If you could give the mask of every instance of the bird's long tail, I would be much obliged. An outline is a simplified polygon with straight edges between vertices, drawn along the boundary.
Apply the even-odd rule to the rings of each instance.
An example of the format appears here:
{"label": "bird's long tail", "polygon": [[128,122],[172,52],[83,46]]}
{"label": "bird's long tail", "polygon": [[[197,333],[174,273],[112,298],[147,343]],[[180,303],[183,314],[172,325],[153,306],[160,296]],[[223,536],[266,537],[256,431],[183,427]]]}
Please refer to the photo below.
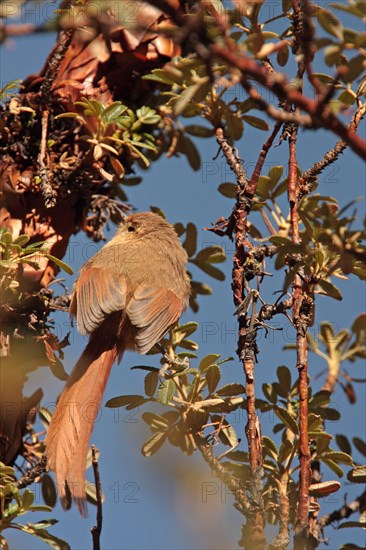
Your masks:
{"label": "bird's long tail", "polygon": [[111,368],[118,354],[116,345],[112,345],[107,349],[100,350],[100,343],[95,337],[91,339],[74,368],[56,407],[45,441],[48,466],[55,474],[62,506],[65,508],[66,502],[66,495],[65,482],[67,482],[72,496],[76,503],[81,515],[86,516],[85,474],[86,460],[89,442],[95,419],[98,413]]}

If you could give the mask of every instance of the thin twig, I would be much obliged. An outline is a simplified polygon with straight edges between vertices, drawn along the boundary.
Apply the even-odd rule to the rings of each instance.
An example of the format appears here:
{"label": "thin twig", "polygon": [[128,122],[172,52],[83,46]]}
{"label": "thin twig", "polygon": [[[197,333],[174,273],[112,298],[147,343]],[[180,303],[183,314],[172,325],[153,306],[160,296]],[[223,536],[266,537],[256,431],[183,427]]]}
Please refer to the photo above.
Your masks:
{"label": "thin twig", "polygon": [[[321,160],[315,163],[312,167],[305,171],[300,180],[300,184],[303,194],[309,191],[312,184],[316,181],[318,176],[330,165],[336,161],[341,153],[345,150],[348,144],[345,140],[339,140],[334,147],[334,148],[327,152]],[[355,133],[366,112],[366,102],[365,104],[359,105],[349,125],[348,130],[351,133]]]}
{"label": "thin twig", "polygon": [[46,470],[47,461],[44,455],[37,463],[24,473],[24,475],[17,481],[16,485],[18,489],[22,489],[32,484],[37,478],[43,474]]}
{"label": "thin twig", "polygon": [[275,123],[272,133],[267,140],[263,145],[258,158],[257,162],[250,180],[247,186],[247,192],[252,195],[254,195],[263,166],[269,150],[273,144],[274,140],[280,129],[283,123],[279,121]]}
{"label": "thin twig", "polygon": [[203,458],[217,476],[228,488],[235,498],[235,508],[241,513],[246,516],[252,505],[248,498],[244,487],[240,480],[231,475],[219,459],[214,456],[212,450],[212,446],[206,443],[205,439],[199,436],[195,436],[195,442],[198,449],[201,453]]}
{"label": "thin twig", "polygon": [[97,509],[96,520],[97,524],[91,529],[93,544],[93,550],[100,550],[100,539],[102,528],[103,521],[102,506],[102,491],[97,454],[97,450],[93,444],[91,448],[92,452],[92,463],[94,475],[96,489]]}
{"label": "thin twig", "polygon": [[349,504],[345,503],[340,509],[336,510],[329,514],[322,516],[317,522],[321,529],[333,523],[349,517],[353,514],[360,511],[365,509],[366,505],[366,489],[362,494]]}
{"label": "thin twig", "polygon": [[254,87],[250,85],[244,75],[241,80],[241,83],[251,99],[256,102],[259,107],[269,115],[272,119],[281,123],[295,123],[305,128],[313,128],[313,120],[311,116],[307,115],[303,115],[298,112],[294,113],[279,109],[264,100],[260,92]]}
{"label": "thin twig", "polygon": [[237,68],[244,74],[252,77],[258,82],[274,93],[280,100],[284,100],[299,107],[310,115],[313,121],[313,128],[322,127],[331,131],[346,141],[355,153],[366,160],[366,142],[356,134],[352,134],[348,129],[331,111],[328,107],[319,113],[318,110],[318,101],[305,96],[296,89],[290,86],[284,74],[279,73],[274,76],[268,74],[266,70],[255,61],[243,53],[237,50],[230,50],[221,46],[213,43],[210,47],[212,55],[219,57],[230,65]]}
{"label": "thin twig", "polygon": [[48,175],[48,171],[46,165],[46,155],[47,137],[48,129],[49,111],[46,109],[44,109],[42,115],[42,132],[41,141],[40,152],[38,156],[39,172],[41,183],[41,187],[45,205],[48,208],[55,206],[56,202],[57,193],[53,188]]}

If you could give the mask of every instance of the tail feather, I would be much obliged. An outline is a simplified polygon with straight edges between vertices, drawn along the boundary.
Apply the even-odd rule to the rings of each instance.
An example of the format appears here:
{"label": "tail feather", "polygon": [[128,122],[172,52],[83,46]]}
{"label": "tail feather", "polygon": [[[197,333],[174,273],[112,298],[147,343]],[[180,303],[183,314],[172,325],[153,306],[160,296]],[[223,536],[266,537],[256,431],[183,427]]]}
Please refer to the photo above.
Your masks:
{"label": "tail feather", "polygon": [[101,352],[95,342],[90,342],[77,362],[57,405],[56,410],[51,422],[45,441],[48,466],[55,474],[62,506],[65,508],[66,502],[66,482],[81,514],[86,517],[85,486],[85,472],[87,452],[90,438],[111,368],[117,356],[116,346]]}

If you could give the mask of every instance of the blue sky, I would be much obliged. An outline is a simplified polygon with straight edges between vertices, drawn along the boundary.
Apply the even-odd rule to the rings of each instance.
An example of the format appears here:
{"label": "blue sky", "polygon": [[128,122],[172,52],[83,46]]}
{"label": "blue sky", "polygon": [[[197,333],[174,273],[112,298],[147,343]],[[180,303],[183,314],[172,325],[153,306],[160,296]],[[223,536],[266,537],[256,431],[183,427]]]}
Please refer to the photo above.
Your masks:
{"label": "blue sky", "polygon": [[[149,435],[149,429],[141,419],[141,411],[126,412],[102,409],[91,440],[101,450],[100,469],[105,496],[102,548],[106,550],[152,550],[157,548],[182,550],[235,549],[240,536],[241,516],[232,508],[232,498],[211,474],[197,452],[191,457],[185,457],[177,450],[167,446],[149,460],[141,455],[140,448]],[[194,222],[199,229],[209,225],[219,217],[230,215],[232,203],[216,191],[222,181],[234,181],[221,156],[213,162],[218,147],[213,139],[196,141],[202,158],[201,170],[193,173],[184,158],[161,159],[143,174],[143,184],[126,189],[130,203],[139,211],[149,210],[150,206],[159,206],[165,211],[169,221]],[[230,276],[233,245],[204,231],[199,231],[200,246],[216,243],[225,247],[227,260],[223,268],[227,276],[224,282],[216,282],[197,270],[192,269],[195,276],[213,287],[213,296],[200,298],[200,310],[196,315],[188,311],[182,319],[200,322],[200,329],[195,335],[200,346],[199,353],[202,358],[209,351],[235,357],[236,342],[235,337],[236,324],[230,286]],[[21,78],[40,69],[55,38],[50,34],[18,38],[7,43],[0,50],[0,73],[1,85],[15,78]],[[330,168],[321,176],[318,191],[322,194],[335,196],[343,207],[350,199],[365,194],[365,164],[350,151],[346,151],[335,168]],[[355,316],[365,309],[365,286],[351,275],[350,283],[337,284],[345,294],[342,303],[321,296],[317,302],[315,331],[321,320],[328,319],[338,328],[349,327]],[[259,362],[256,372],[257,388],[276,379],[276,368],[285,363],[296,377],[293,352],[281,352],[283,345],[294,341],[294,331],[287,325],[283,332],[271,332],[266,340],[261,334]],[[130,367],[140,364],[157,365],[157,359],[153,357],[143,358],[127,352],[120,366],[114,366],[103,401],[121,394],[142,393],[144,374],[140,371],[130,371]],[[339,388],[332,398],[332,405],[342,411],[340,422],[328,422],[327,429],[333,434],[341,433],[366,438],[364,387],[356,386],[358,401],[352,408]],[[66,538],[74,550],[91,548],[90,528],[94,525],[95,509],[89,506],[89,518],[83,521],[74,509],[64,514],[57,506],[54,514],[60,521],[51,531]],[[304,170],[335,144],[336,138],[323,132],[302,131],[299,138],[298,153],[299,164]],[[243,137],[237,145],[245,167],[250,175],[266,134],[247,126]],[[28,389],[44,387],[45,405],[54,402],[63,385],[53,377],[47,368],[39,368],[29,380]],[[82,235],[76,235],[65,259],[76,271],[97,249]],[[343,505],[344,490],[350,500],[361,492],[362,487],[348,487],[321,501],[323,514]],[[11,549],[40,550],[47,547],[30,536],[8,531]],[[347,540],[361,545],[365,540],[364,533],[348,529],[336,532],[330,528],[331,550]],[[69,372],[85,344],[85,339],[73,331],[71,346],[66,350],[64,364]],[[236,359],[222,368],[224,382],[243,381],[241,367]],[[271,167],[286,162],[287,144],[271,150],[263,174]],[[281,277],[276,274],[270,284],[263,287],[266,301],[272,301],[271,292],[281,287]],[[365,378],[365,363],[358,361],[347,366],[348,372],[358,378]],[[58,314],[54,316],[59,337],[68,331],[67,315]],[[325,366],[318,357],[310,356],[310,375],[312,380]],[[237,413],[233,422],[238,432],[243,434],[246,415]],[[271,437],[274,419],[267,417],[263,419],[262,432]],[[324,480],[334,479],[335,475],[324,469]],[[364,201],[358,205],[361,221],[365,210]],[[361,123],[360,134],[365,138],[365,124]],[[314,385],[319,390],[324,378],[320,378]],[[65,277],[70,288],[75,277]],[[32,522],[39,515],[24,518]],[[357,461],[362,462],[362,455],[356,455]],[[246,449],[245,437],[241,449]]]}

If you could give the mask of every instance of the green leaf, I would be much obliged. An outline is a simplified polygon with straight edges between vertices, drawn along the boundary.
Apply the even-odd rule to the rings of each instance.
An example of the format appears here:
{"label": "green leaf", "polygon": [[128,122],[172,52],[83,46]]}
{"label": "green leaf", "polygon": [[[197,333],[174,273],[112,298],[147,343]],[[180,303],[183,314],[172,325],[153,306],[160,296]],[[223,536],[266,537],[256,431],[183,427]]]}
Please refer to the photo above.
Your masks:
{"label": "green leaf", "polygon": [[148,373],[145,378],[144,383],[145,388],[145,392],[148,397],[152,397],[154,395],[158,382],[159,379],[158,372],[154,371]]}
{"label": "green leaf", "polygon": [[325,30],[330,34],[341,40],[343,39],[343,27],[341,23],[337,17],[330,11],[317,5],[318,6],[314,6],[315,11],[315,15],[316,15],[320,24],[323,28]]}
{"label": "green leaf", "polygon": [[225,183],[221,183],[218,188],[219,192],[224,196],[231,199],[235,199],[236,197],[236,185],[232,183],[226,182]]}
{"label": "green leaf", "polygon": [[197,322],[192,321],[176,327],[173,332],[175,333],[173,334],[178,334],[184,336],[185,338],[189,336],[195,332],[199,326]]}
{"label": "green leaf", "polygon": [[279,65],[279,66],[283,67],[287,64],[289,57],[289,49],[286,43],[277,53],[277,62]]}
{"label": "green leaf", "polygon": [[213,364],[217,363],[217,361],[221,356],[221,354],[207,354],[201,361],[199,365],[199,369],[202,373],[203,372],[208,369],[208,367],[212,365]]}
{"label": "green leaf", "polygon": [[171,425],[175,423],[180,417],[180,413],[176,410],[170,410],[162,414],[162,417],[166,419],[169,425]]}
{"label": "green leaf", "polygon": [[[353,4],[353,0],[352,0],[352,4],[349,5],[338,3],[333,2],[329,3],[329,7],[335,8],[335,9],[344,11],[345,12],[356,16],[362,18],[365,16],[365,1],[363,0],[359,0],[354,3]],[[342,547],[340,550],[345,550],[347,549]],[[346,550],[350,550],[352,549],[348,549]]]}
{"label": "green leaf", "polygon": [[365,523],[361,522],[353,521],[347,521],[338,525],[337,529],[350,528],[360,528],[365,529],[366,526]]}
{"label": "green leaf", "polygon": [[351,451],[351,446],[347,437],[342,434],[337,434],[335,440],[336,438],[336,442],[341,451],[346,453],[349,455],[351,455],[352,449]]}
{"label": "green leaf", "polygon": [[342,50],[341,46],[337,44],[337,45],[332,44],[327,47],[326,47],[324,51],[325,61],[328,67],[332,67],[340,62],[342,51]]}
{"label": "green leaf", "polygon": [[154,413],[148,412],[144,412],[142,415],[142,419],[149,425],[152,431],[158,431],[160,432],[165,430],[169,427],[169,423],[168,419],[167,419],[162,416]]}
{"label": "green leaf", "polygon": [[364,456],[366,456],[366,442],[361,439],[357,437],[355,437],[352,439],[353,443],[359,452]]}
{"label": "green leaf", "polygon": [[282,443],[279,450],[278,455],[278,459],[277,459],[279,464],[283,463],[290,455],[293,450],[294,444],[287,439],[285,439]]}
{"label": "green leaf", "polygon": [[351,465],[353,464],[353,460],[351,456],[346,453],[338,451],[331,451],[326,453],[321,457],[328,460],[330,460],[329,459],[337,463],[342,463],[347,465]]}
{"label": "green leaf", "polygon": [[273,441],[273,440],[266,436],[262,436],[262,442],[263,446],[267,452],[267,454],[271,456],[274,460],[277,460],[278,456],[278,450],[276,445]]}
{"label": "green leaf", "polygon": [[154,454],[160,449],[166,440],[167,436],[166,432],[157,432],[144,444],[141,450],[142,454],[146,457],[152,456]]}
{"label": "green leaf", "polygon": [[350,106],[354,104],[356,100],[356,94],[351,90],[345,90],[339,95],[338,100],[339,101],[345,104]]}
{"label": "green leaf", "polygon": [[264,40],[263,33],[259,32],[254,32],[256,33],[251,33],[248,37],[245,42],[245,44],[250,53],[254,55],[258,53],[262,47],[264,43]]}
{"label": "green leaf", "polygon": [[186,231],[186,238],[183,244],[189,258],[195,254],[197,247],[197,230],[196,225],[190,222],[187,224]]}
{"label": "green leaf", "polygon": [[362,483],[362,484],[366,483],[366,465],[361,465],[363,466],[357,466],[350,471],[348,472],[347,477],[348,480],[354,483]]}
{"label": "green leaf", "polygon": [[178,357],[184,359],[185,357],[189,358],[193,358],[195,359],[197,358],[197,354],[188,351],[184,351],[177,354]]}
{"label": "green leaf", "polygon": [[206,373],[206,377],[208,388],[210,394],[214,392],[220,380],[221,376],[220,369],[217,364],[213,364],[207,369]]}
{"label": "green leaf", "polygon": [[224,281],[225,279],[225,275],[222,271],[208,263],[195,259],[190,259],[191,263],[192,263],[198,267],[207,274],[216,279],[220,281]]}
{"label": "green leaf", "polygon": [[176,81],[172,77],[167,74],[164,69],[154,69],[151,74],[147,74],[142,76],[142,79],[147,80],[158,82],[169,86],[173,85]]}
{"label": "green leaf", "polygon": [[56,505],[57,497],[56,489],[53,480],[47,473],[42,476],[41,486],[42,488],[42,496],[45,503],[52,508]]}
{"label": "green leaf", "polygon": [[314,77],[315,75],[317,78],[322,84],[330,86],[333,85],[334,81],[334,78],[326,74],[322,73],[314,73]]}
{"label": "green leaf", "polygon": [[314,413],[318,414],[323,420],[337,421],[339,420],[341,415],[340,415],[339,411],[334,408],[330,407],[320,407],[312,409]]}
{"label": "green leaf", "polygon": [[156,367],[140,365],[138,366],[131,367],[131,370],[139,370],[151,372],[159,372],[159,370],[161,370]]}
{"label": "green leaf", "polygon": [[23,235],[18,236],[15,240],[14,238],[13,244],[16,244],[22,247],[29,242],[30,238],[28,235],[23,234]]}
{"label": "green leaf", "polygon": [[261,130],[268,131],[269,129],[268,123],[262,119],[255,117],[251,115],[243,115],[242,117],[245,122],[254,127]]}
{"label": "green leaf", "polygon": [[12,234],[10,232],[6,231],[2,231],[0,234],[1,238],[1,242],[6,243],[4,244],[9,244],[13,242]]}
{"label": "green leaf", "polygon": [[360,547],[357,545],[350,543],[345,543],[347,544],[343,544],[339,549],[340,550],[364,550],[364,547]]}
{"label": "green leaf", "polygon": [[343,469],[335,462],[330,459],[323,458],[321,457],[322,462],[328,466],[338,477],[343,477],[344,473]]}
{"label": "green leaf", "polygon": [[324,440],[325,443],[326,441],[326,446],[328,446],[329,442],[329,441],[333,440],[333,436],[327,433],[328,432],[318,431],[308,431],[308,436],[310,440],[320,440],[318,439]]}
{"label": "green leaf", "polygon": [[136,113],[137,117],[141,124],[153,125],[159,123],[161,119],[160,115],[153,109],[147,106],[142,106],[141,108],[137,109]]}
{"label": "green leaf", "polygon": [[312,396],[309,401],[309,409],[314,409],[318,407],[322,407],[326,406],[330,403],[331,399],[331,392],[325,390],[321,390]]}
{"label": "green leaf", "polygon": [[175,104],[174,109],[174,115],[178,116],[182,114],[188,105],[193,99],[200,100],[203,98],[198,96],[202,96],[202,90],[204,93],[204,97],[207,93],[205,89],[207,85],[208,79],[203,80],[188,87],[180,94],[179,98]]}
{"label": "green leaf", "polygon": [[219,433],[219,437],[223,444],[231,447],[235,447],[238,443],[238,438],[235,430],[231,424],[226,421],[224,421],[224,422]]}
{"label": "green leaf", "polygon": [[243,114],[253,109],[257,109],[259,107],[258,106],[257,102],[250,98],[247,98],[247,99],[239,104],[237,108]]}
{"label": "green leaf", "polygon": [[[32,505],[28,510],[32,512],[50,512],[52,511],[52,507],[45,505]],[[53,520],[56,524],[57,520]],[[52,520],[50,520],[48,521],[52,522]],[[50,523],[51,525],[53,524],[51,523]]]}
{"label": "green leaf", "polygon": [[32,524],[32,526],[36,529],[42,529],[50,527],[58,523],[58,520],[54,519],[48,519],[46,520],[42,520],[38,522]]}
{"label": "green leaf", "polygon": [[243,404],[244,400],[242,397],[232,397],[225,399],[218,397],[216,398],[212,398],[206,399],[202,401],[196,401],[194,404],[194,408],[197,410],[202,409],[207,410],[213,412],[218,412],[221,414],[225,412],[231,412],[239,408]]}
{"label": "green leaf", "polygon": [[168,380],[163,380],[160,385],[158,391],[157,400],[163,405],[167,405],[172,398],[175,392],[175,385],[173,380],[171,379],[166,379]]}
{"label": "green leaf", "polygon": [[289,369],[285,366],[279,366],[277,370],[277,376],[281,387],[285,393],[289,392],[291,388],[291,373]]}
{"label": "green leaf", "polygon": [[290,414],[287,410],[275,405],[273,409],[275,413],[282,422],[297,436],[299,432],[298,427],[296,421]]}
{"label": "green leaf", "polygon": [[322,280],[318,282],[318,286],[322,289],[318,293],[335,299],[341,301],[342,299],[342,295],[339,289],[334,285],[328,281],[324,280]]}
{"label": "green leaf", "polygon": [[269,401],[273,404],[276,404],[277,400],[277,395],[275,389],[272,384],[266,383],[265,382],[262,386],[262,389],[263,393],[268,400]]}
{"label": "green leaf", "polygon": [[105,406],[109,408],[115,408],[124,407],[128,410],[138,407],[149,400],[140,395],[124,395],[126,396],[121,396],[110,399],[107,401]]}
{"label": "green leaf", "polygon": [[270,242],[277,245],[291,245],[292,241],[287,237],[277,236],[273,236],[269,238],[269,240]]}
{"label": "green leaf", "polygon": [[48,253],[46,253],[42,254],[54,263],[61,269],[70,275],[74,274],[73,273],[73,271],[71,267],[67,264],[58,258]]}
{"label": "green leaf", "polygon": [[106,108],[102,116],[103,120],[108,123],[112,122],[120,116],[127,110],[127,106],[123,105],[120,101],[118,101],[113,103],[108,107]]}
{"label": "green leaf", "polygon": [[213,245],[200,250],[196,256],[195,260],[201,262],[210,263],[208,264],[216,263],[220,263],[224,262],[226,258],[224,249],[220,246],[217,245]]}
{"label": "green leaf", "polygon": [[26,525],[16,524],[12,524],[13,527],[19,530],[37,537],[45,543],[49,545],[49,547],[55,550],[70,550],[70,547],[67,542],[51,534],[40,526],[44,522],[40,522],[40,524],[36,523],[35,524],[29,523]]}
{"label": "green leaf", "polygon": [[350,60],[347,67],[348,71],[346,74],[341,76],[341,80],[346,83],[353,82],[364,70],[364,61],[365,59],[363,54],[360,54]]}
{"label": "green leaf", "polygon": [[204,138],[212,137],[214,134],[213,130],[210,128],[205,127],[197,125],[188,125],[184,128],[185,132],[186,132],[193,136],[197,137]]}
{"label": "green leaf", "polygon": [[183,348],[183,349],[192,350],[197,350],[199,346],[198,345],[195,341],[188,339],[184,339],[179,342],[179,346]]}
{"label": "green leaf", "polygon": [[227,132],[230,136],[233,141],[236,141],[240,139],[243,133],[244,127],[241,117],[239,112],[234,112],[229,109],[223,111],[223,117],[226,121],[227,127]]}
{"label": "green leaf", "polygon": [[270,178],[272,186],[273,187],[277,184],[282,176],[284,168],[283,166],[275,166],[271,168],[268,173],[268,177]]}
{"label": "green leaf", "polygon": [[323,422],[320,416],[316,414],[310,412],[309,416],[308,425],[309,431],[313,432],[316,431],[320,432],[323,428]]}
{"label": "green leaf", "polygon": [[234,396],[239,395],[243,393],[245,393],[245,387],[241,384],[235,383],[231,383],[222,387],[218,390],[216,392],[217,395],[222,396]]}
{"label": "green leaf", "polygon": [[34,493],[26,489],[23,493],[21,497],[21,507],[24,511],[28,510],[33,503],[35,495],[34,494]]}
{"label": "green leaf", "polygon": [[187,157],[189,163],[191,167],[194,171],[198,171],[201,166],[201,160],[199,152],[196,146],[191,139],[186,136],[181,136],[179,141],[180,145],[180,149]]}

